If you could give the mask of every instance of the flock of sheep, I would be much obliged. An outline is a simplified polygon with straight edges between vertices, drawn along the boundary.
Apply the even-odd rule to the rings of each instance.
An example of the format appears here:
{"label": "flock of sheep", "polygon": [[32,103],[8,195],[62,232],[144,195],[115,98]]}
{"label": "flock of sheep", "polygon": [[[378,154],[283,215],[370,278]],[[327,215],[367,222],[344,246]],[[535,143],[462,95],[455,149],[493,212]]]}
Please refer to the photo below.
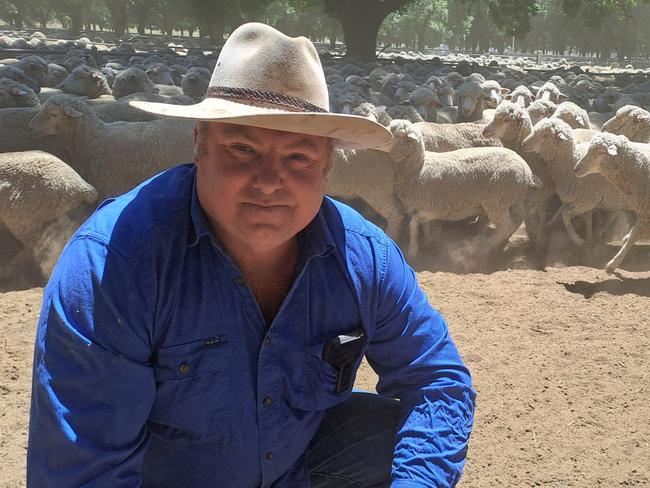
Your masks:
{"label": "flock of sheep", "polygon": [[[630,228],[618,253],[605,265],[608,272],[617,268],[637,240],[650,237],[650,112],[650,84],[645,73],[619,70],[618,75],[589,74],[561,62],[545,71],[535,71],[530,61],[485,59],[481,64],[464,58],[450,66],[443,59],[382,62],[341,61],[323,57],[332,111],[367,116],[389,127],[394,137],[388,146],[371,150],[337,150],[328,183],[328,194],[349,201],[361,200],[385,221],[385,231],[406,247],[411,258],[417,256],[422,243],[433,240],[439,221],[480,221],[471,249],[477,256],[501,252],[523,222],[530,240],[542,250],[548,240],[549,226],[561,223],[568,238],[580,248],[606,236],[609,225],[623,215]],[[4,279],[30,263],[37,263],[46,278],[66,238],[100,201],[124,192],[167,167],[193,160],[192,122],[159,118],[130,107],[129,99],[179,104],[195,103],[203,98],[216,60],[215,55],[180,55],[167,47],[151,53],[135,51],[128,43],[112,49],[83,42],[49,43],[38,33],[20,43],[41,48],[39,53],[0,59],[0,222],[23,246],[0,275]],[[0,48],[16,41],[0,35]]]}

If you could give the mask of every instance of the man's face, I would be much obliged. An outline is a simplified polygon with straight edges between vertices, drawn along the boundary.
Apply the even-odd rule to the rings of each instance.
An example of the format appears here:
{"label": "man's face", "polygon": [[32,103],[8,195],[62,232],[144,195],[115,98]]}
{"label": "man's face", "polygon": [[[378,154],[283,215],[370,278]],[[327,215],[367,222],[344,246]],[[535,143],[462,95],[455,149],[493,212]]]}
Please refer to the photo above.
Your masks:
{"label": "man's face", "polygon": [[[314,218],[320,207],[326,186],[327,166],[331,146],[328,138],[224,123],[209,123],[203,139],[197,152],[197,190],[200,203],[207,216],[214,231],[226,249],[247,249],[259,253],[272,251],[287,243]],[[202,137],[195,128],[195,148],[198,137]]]}

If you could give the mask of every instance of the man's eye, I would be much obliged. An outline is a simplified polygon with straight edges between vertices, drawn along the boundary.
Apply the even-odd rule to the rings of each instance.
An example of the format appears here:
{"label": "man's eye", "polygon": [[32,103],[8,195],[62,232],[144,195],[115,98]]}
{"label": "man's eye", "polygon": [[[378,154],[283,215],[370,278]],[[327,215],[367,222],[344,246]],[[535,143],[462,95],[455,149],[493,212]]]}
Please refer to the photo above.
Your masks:
{"label": "man's eye", "polygon": [[243,144],[234,144],[230,146],[232,150],[242,153],[252,153],[253,151],[251,147]]}
{"label": "man's eye", "polygon": [[300,162],[305,162],[305,163],[310,161],[310,158],[303,154],[295,153],[297,154],[292,154],[288,157],[293,161]]}

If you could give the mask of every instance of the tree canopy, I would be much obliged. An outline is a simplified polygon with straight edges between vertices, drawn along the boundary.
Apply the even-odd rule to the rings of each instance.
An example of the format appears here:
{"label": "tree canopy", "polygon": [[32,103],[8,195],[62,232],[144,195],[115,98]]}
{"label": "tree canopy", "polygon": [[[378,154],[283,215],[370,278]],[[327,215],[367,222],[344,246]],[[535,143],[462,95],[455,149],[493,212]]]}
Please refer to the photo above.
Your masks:
{"label": "tree canopy", "polygon": [[312,40],[329,43],[334,48],[342,40],[348,53],[370,59],[377,51],[390,46],[411,49],[426,49],[444,44],[453,49],[482,52],[492,49],[501,51],[511,44],[514,36],[517,50],[533,51],[538,49],[560,54],[574,52],[609,57],[613,52],[620,58],[650,53],[650,31],[643,28],[650,19],[650,6],[647,0],[354,0],[110,0],[0,0],[0,20],[19,28],[59,27],[69,30],[72,35],[100,31],[113,31],[116,41],[137,34],[154,33],[164,36],[180,35],[200,37],[214,44],[222,44],[226,35],[240,24],[249,21],[262,21],[275,26],[290,35],[308,35]]}

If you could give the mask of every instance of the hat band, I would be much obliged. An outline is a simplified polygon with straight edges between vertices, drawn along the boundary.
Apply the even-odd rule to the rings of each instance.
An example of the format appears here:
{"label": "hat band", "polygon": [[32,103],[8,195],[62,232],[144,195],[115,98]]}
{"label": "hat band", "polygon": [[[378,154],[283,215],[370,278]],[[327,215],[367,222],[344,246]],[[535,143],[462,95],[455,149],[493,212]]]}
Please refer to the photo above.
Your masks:
{"label": "hat band", "polygon": [[294,97],[278,93],[246,88],[216,86],[212,86],[208,88],[206,96],[212,98],[228,98],[252,101],[280,106],[291,110],[305,112],[316,112],[327,113],[327,110],[297,97]]}

